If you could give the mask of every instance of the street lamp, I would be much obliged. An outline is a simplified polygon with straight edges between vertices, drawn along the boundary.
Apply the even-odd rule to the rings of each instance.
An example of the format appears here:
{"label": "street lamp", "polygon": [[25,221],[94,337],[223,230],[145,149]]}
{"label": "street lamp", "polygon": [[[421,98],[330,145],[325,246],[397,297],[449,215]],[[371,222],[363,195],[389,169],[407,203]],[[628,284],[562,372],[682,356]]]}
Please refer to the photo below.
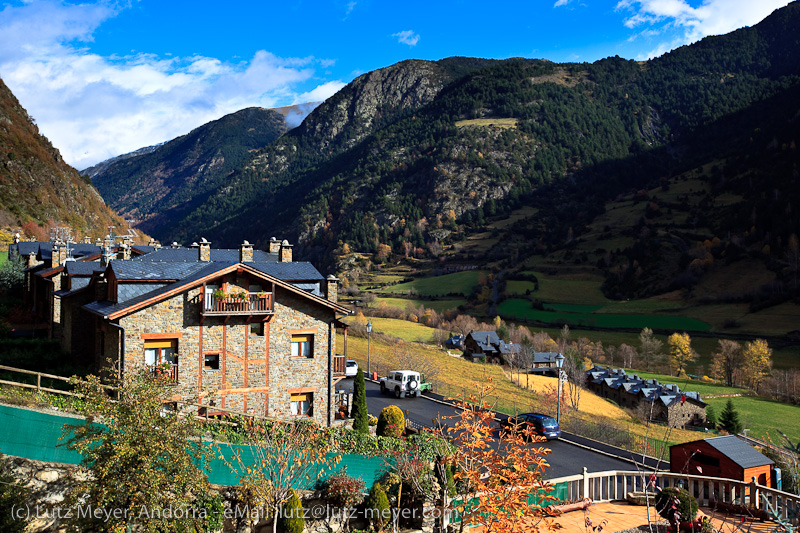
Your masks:
{"label": "street lamp", "polygon": [[371,370],[371,334],[373,326],[371,321],[367,323],[366,328],[368,335],[368,374],[371,380],[372,375]]}
{"label": "street lamp", "polygon": [[557,422],[560,426],[561,399],[562,393],[562,369],[565,358],[560,352],[555,356],[555,360],[558,373],[558,387],[557,410]]}

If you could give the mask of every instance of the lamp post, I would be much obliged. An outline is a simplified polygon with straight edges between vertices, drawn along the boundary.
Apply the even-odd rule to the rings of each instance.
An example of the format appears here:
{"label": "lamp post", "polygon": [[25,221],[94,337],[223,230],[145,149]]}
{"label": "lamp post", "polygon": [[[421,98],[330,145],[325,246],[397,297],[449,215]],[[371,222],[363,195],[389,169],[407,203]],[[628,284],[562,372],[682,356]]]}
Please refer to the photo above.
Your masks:
{"label": "lamp post", "polygon": [[366,328],[368,335],[368,374],[370,378],[372,378],[371,367],[371,332],[373,327],[371,321],[367,323]]}
{"label": "lamp post", "polygon": [[558,353],[555,357],[558,375],[558,387],[557,410],[557,422],[560,426],[561,399],[562,393],[562,376],[561,378],[563,364],[565,359],[564,355]]}

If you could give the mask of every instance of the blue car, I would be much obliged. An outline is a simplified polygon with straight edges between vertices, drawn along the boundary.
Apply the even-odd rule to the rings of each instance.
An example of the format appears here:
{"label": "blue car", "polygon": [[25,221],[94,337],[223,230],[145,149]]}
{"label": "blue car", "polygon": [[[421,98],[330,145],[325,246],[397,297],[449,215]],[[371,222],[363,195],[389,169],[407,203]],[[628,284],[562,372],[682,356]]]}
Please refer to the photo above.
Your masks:
{"label": "blue car", "polygon": [[560,426],[554,418],[540,413],[522,413],[515,417],[511,416],[500,422],[501,427],[501,431],[524,431],[525,427],[530,427],[535,435],[544,436],[549,440],[560,438],[561,434]]}

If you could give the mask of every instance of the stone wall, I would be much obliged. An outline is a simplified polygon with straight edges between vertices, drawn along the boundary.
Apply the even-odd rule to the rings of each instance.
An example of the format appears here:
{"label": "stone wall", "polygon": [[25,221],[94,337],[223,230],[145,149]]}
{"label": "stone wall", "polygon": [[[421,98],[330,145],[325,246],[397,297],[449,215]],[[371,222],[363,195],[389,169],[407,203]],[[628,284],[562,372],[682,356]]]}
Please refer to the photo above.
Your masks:
{"label": "stone wall", "polygon": [[[87,480],[89,475],[76,466],[45,462],[13,457],[6,457],[10,462],[12,472],[20,483],[32,490],[24,513],[29,516],[26,531],[30,533],[61,533],[67,531],[58,518],[67,512],[63,502],[74,481]],[[222,496],[225,509],[225,518],[222,529],[212,533],[266,533],[272,531],[272,519],[253,520],[259,513],[250,512],[245,503],[240,500],[235,486],[212,486],[212,493]],[[306,533],[329,533],[333,531],[342,531],[341,520],[345,515],[330,507],[319,491],[300,491],[306,517],[310,517],[306,522]],[[408,526],[424,533],[432,533],[434,529],[434,517],[439,510],[427,505],[414,511],[420,518]],[[350,529],[368,530],[368,525],[362,517],[355,515],[349,520]]]}
{"label": "stone wall", "polygon": [[[331,338],[329,325],[334,321],[334,311],[322,305],[277,287],[274,296],[274,314],[265,317],[261,315],[218,317],[202,317],[202,287],[179,294],[120,319],[119,323],[125,329],[125,347],[124,368],[141,367],[145,362],[144,348],[146,339],[154,334],[172,335],[178,344],[178,380],[183,398],[205,396],[201,403],[209,403],[225,409],[290,419],[290,391],[313,393],[313,419],[321,425],[328,425],[328,384],[331,378],[328,360],[329,344],[335,342],[335,335]],[[291,357],[291,334],[300,331],[314,334],[313,357]],[[247,292],[250,284],[245,275],[226,275],[226,293]],[[116,332],[108,328],[106,349],[116,353]],[[205,355],[219,355],[219,369],[205,367]],[[263,335],[251,332],[249,323],[265,320]]]}

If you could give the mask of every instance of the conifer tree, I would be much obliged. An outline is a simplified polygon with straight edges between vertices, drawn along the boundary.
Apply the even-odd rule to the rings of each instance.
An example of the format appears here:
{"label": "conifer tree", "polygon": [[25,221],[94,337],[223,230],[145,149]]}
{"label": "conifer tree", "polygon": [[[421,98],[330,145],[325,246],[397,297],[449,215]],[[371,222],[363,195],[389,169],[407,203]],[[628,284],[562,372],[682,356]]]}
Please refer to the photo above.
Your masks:
{"label": "conifer tree", "polygon": [[368,415],[365,387],[365,380],[363,371],[360,367],[354,379],[353,405],[351,411],[351,415],[354,420],[353,425],[354,431],[364,434],[369,434]]}
{"label": "conifer tree", "polygon": [[732,400],[729,399],[725,407],[719,417],[719,426],[730,434],[735,435],[741,432],[743,428],[741,421],[739,420],[738,413],[733,406]]}

